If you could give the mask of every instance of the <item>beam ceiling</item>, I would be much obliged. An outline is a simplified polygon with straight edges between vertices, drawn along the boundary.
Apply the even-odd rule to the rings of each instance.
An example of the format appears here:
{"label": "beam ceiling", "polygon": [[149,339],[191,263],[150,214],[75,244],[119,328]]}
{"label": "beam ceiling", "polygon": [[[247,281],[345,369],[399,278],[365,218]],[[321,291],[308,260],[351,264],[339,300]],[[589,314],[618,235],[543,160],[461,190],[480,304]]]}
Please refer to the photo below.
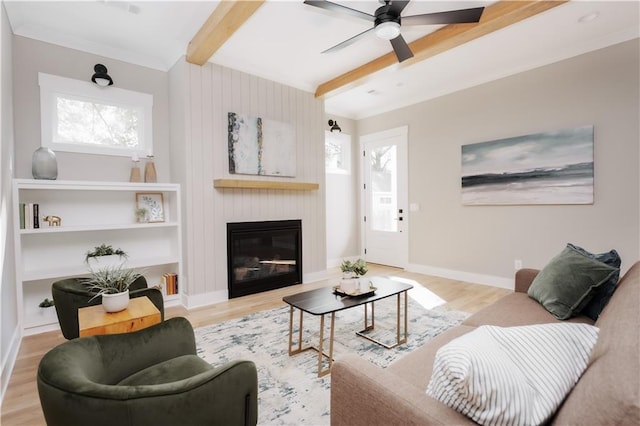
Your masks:
{"label": "beam ceiling", "polygon": [[211,57],[252,15],[263,4],[264,0],[241,1],[235,0],[222,0],[190,42],[188,46],[186,58],[187,62],[199,65],[205,64]]}
{"label": "beam ceiling", "polygon": [[[453,24],[447,25],[408,44],[415,56],[403,62],[397,66],[408,66],[481,37],[495,31],[506,27],[565,3],[569,0],[557,1],[537,0],[535,1],[499,1],[485,8],[480,22],[472,24]],[[316,88],[315,97],[326,98],[365,83],[369,76],[390,66],[398,64],[396,56],[393,51],[372,61],[321,84]]]}

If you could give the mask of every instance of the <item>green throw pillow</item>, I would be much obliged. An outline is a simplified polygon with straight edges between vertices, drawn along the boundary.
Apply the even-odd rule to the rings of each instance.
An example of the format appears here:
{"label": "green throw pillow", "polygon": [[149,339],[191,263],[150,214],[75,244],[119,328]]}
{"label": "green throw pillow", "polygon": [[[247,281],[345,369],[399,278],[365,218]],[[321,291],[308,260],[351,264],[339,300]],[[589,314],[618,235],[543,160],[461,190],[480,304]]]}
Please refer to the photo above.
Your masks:
{"label": "green throw pillow", "polygon": [[565,320],[577,314],[591,299],[596,289],[607,282],[613,275],[619,273],[619,268],[612,267],[568,246],[545,266],[535,278],[528,291],[528,295],[540,303],[558,319]]}

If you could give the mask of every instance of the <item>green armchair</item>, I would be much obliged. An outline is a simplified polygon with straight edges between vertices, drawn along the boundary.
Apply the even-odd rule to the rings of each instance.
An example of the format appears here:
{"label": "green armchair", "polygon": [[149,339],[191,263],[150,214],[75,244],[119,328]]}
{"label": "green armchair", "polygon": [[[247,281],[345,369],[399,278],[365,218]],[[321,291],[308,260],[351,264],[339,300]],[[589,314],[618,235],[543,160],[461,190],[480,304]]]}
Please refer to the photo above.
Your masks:
{"label": "green armchair", "polygon": [[257,425],[257,374],[254,362],[237,360],[215,368],[197,356],[193,329],[185,318],[178,317],[133,333],[85,337],[68,341],[54,348],[43,357],[38,368],[37,384],[41,405],[48,425],[135,426],[154,425]]}
{"label": "green armchair", "polygon": [[[72,278],[57,281],[52,284],[52,294],[59,323],[63,335],[67,340],[79,338],[78,309],[82,307],[97,305],[101,303],[101,297],[97,297],[93,299],[95,293],[91,292],[84,283],[85,278]],[[130,287],[130,298],[140,297],[144,296],[148,297],[161,313],[161,321],[164,321],[164,301],[163,296],[160,290],[156,288],[148,288],[147,282],[144,276],[140,276]]]}

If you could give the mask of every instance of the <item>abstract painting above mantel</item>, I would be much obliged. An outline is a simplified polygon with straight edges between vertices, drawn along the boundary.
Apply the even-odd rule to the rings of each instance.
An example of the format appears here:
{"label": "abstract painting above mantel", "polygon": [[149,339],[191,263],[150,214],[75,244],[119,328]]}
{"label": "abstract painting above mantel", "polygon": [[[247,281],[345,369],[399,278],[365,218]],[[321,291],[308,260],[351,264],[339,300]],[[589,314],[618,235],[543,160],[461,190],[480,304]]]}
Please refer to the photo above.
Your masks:
{"label": "abstract painting above mantel", "polygon": [[514,205],[537,204],[593,204],[594,162],[594,129],[592,125],[574,128],[495,140],[462,146],[462,204],[467,205]]}
{"label": "abstract painting above mantel", "polygon": [[293,125],[287,123],[279,122],[258,117],[250,117],[229,111],[228,116],[228,138],[229,172],[233,174],[260,175],[295,177],[296,171],[296,150]]}

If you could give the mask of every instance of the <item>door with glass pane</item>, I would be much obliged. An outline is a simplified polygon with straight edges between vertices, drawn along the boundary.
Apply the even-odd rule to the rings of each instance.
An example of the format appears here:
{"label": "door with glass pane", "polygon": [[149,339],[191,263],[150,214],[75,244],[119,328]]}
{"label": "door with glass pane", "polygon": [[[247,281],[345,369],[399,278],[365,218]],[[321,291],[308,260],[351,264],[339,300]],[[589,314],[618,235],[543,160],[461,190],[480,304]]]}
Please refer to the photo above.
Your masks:
{"label": "door with glass pane", "polygon": [[360,137],[363,154],[363,205],[365,213],[363,219],[363,244],[367,261],[397,267],[406,267],[408,254],[407,167],[407,126]]}

